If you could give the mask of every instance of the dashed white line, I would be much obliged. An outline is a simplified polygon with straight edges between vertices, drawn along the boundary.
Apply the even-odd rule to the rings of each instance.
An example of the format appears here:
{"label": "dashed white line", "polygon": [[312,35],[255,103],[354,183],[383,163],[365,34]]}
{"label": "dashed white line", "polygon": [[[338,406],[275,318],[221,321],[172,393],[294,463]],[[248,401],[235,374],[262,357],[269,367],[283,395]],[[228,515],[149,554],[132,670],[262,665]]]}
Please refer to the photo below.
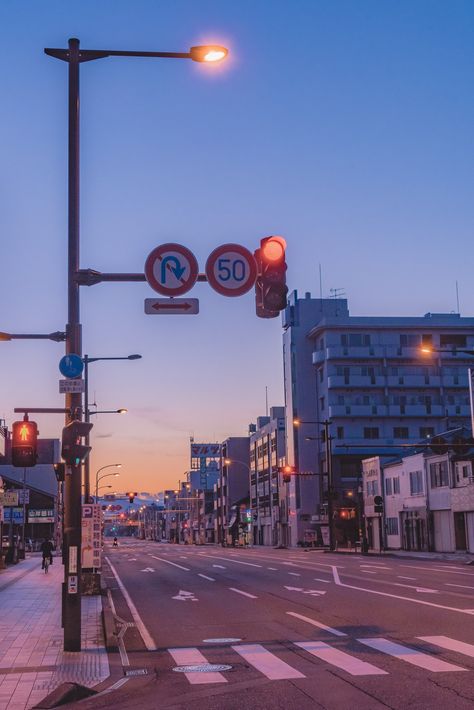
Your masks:
{"label": "dashed white line", "polygon": [[334,635],[346,638],[347,634],[338,630],[323,624],[308,617],[299,614],[295,612],[286,612],[287,614],[306,622],[312,625],[322,629]]}
{"label": "dashed white line", "polygon": [[330,584],[332,582],[329,580],[317,578],[314,578],[315,581],[317,581]]}
{"label": "dashed white line", "polygon": [[397,577],[402,579],[416,581],[416,578],[414,577],[407,576],[397,575]]}
{"label": "dashed white line", "polygon": [[236,588],[229,588],[230,590],[240,594],[249,598],[255,599],[259,598],[256,596],[251,594],[244,591],[240,590]]}
{"label": "dashed white line", "polygon": [[186,571],[190,571],[190,569],[179,564],[175,563],[154,555],[149,555],[153,558],[164,562],[170,565],[174,566],[178,568]]}
{"label": "dashed white line", "polygon": [[465,589],[469,589],[474,590],[474,586],[461,585],[452,583],[445,583],[446,586],[456,587]]}
{"label": "dashed white line", "polygon": [[298,577],[302,575],[299,573],[290,572],[287,574],[294,576],[298,576]]}
{"label": "dashed white line", "polygon": [[266,569],[273,571],[278,571],[278,569],[277,568],[269,567]]}
{"label": "dashed white line", "polygon": [[199,576],[207,580],[211,581],[215,581],[215,579],[204,574],[200,573],[198,573],[198,577]]}

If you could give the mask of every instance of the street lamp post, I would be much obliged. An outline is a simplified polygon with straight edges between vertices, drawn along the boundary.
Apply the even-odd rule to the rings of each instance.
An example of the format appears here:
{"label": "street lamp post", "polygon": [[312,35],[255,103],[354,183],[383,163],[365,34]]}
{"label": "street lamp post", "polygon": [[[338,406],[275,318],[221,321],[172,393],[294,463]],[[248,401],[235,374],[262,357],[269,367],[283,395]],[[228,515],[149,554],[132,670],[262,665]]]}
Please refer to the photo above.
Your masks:
{"label": "street lamp post", "polygon": [[330,550],[335,550],[333,523],[333,481],[332,458],[332,438],[329,432],[329,428],[332,422],[329,420],[303,420],[295,419],[293,422],[295,426],[299,426],[301,424],[314,424],[324,426],[325,458],[326,456],[326,469],[328,482],[327,487],[328,501],[327,506],[328,520],[329,546]]}
{"label": "street lamp post", "polygon": [[[79,291],[80,283],[80,205],[79,138],[80,134],[79,115],[79,66],[83,62],[114,56],[131,57],[151,57],[188,59],[201,62],[214,62],[222,59],[228,54],[224,47],[193,47],[186,53],[123,51],[109,50],[81,50],[78,38],[70,38],[67,48],[45,48],[45,54],[68,63],[68,105],[69,109],[68,128],[68,321],[66,327],[66,354],[76,354],[82,358],[82,346]],[[63,588],[64,651],[80,651],[81,647],[81,486],[81,464],[71,466],[65,481],[65,583]],[[70,410],[77,419],[81,418],[81,393],[67,393],[66,398],[66,409]],[[73,418],[68,415],[66,424]]]}
{"label": "street lamp post", "polygon": [[104,475],[99,477],[99,473],[103,470],[112,467],[122,468],[120,463],[115,463],[117,464],[110,464],[102,467],[97,470],[96,475],[96,485],[95,483],[96,499],[98,496],[98,485],[99,481],[108,476],[117,476],[121,475],[119,473],[107,474]]}

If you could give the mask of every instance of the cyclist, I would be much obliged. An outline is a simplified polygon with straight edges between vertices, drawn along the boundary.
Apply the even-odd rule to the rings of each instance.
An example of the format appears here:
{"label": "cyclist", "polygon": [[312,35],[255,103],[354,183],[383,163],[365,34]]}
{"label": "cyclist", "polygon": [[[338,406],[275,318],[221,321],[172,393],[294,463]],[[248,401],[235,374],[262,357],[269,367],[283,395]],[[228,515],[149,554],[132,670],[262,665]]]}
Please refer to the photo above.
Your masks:
{"label": "cyclist", "polygon": [[113,540],[113,546],[116,547],[118,546],[118,541],[116,535]]}
{"label": "cyclist", "polygon": [[52,542],[46,538],[43,542],[41,546],[42,558],[42,569],[46,568],[45,567],[45,560],[49,557],[49,564],[53,564],[53,555],[52,557],[53,546]]}

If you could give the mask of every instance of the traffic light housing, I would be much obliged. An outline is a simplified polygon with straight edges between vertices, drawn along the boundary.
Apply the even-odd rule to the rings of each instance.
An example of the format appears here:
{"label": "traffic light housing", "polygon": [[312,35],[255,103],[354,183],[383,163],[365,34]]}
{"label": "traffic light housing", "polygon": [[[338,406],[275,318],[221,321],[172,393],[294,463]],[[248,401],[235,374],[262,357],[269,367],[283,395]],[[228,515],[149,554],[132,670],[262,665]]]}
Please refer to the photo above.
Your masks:
{"label": "traffic light housing", "polygon": [[78,420],[74,420],[62,429],[62,448],[61,453],[62,457],[67,464],[77,466],[83,462],[90,452],[92,447],[81,444],[81,439],[87,435],[93,427],[93,423],[83,422]]}
{"label": "traffic light housing", "polygon": [[134,503],[134,499],[137,494],[136,492],[130,492],[126,495],[128,495],[130,504],[132,504]]}
{"label": "traffic light housing", "polygon": [[382,496],[378,495],[377,494],[374,498],[374,512],[377,513],[383,513],[383,500]]}
{"label": "traffic light housing", "polygon": [[37,439],[39,434],[36,422],[25,419],[21,421],[14,422],[12,426],[12,465],[15,467],[32,467],[36,465],[37,459]]}
{"label": "traffic light housing", "polygon": [[256,308],[257,316],[263,318],[275,318],[287,305],[287,298],[288,288],[286,284],[286,274],[287,266],[285,258],[286,246],[285,240],[279,236],[270,236],[261,240],[260,248],[256,250],[254,254],[257,264],[257,277],[255,286]]}
{"label": "traffic light housing", "polygon": [[63,463],[54,463],[53,466],[55,473],[56,478],[58,482],[63,482],[65,479],[65,464]]}
{"label": "traffic light housing", "polygon": [[278,467],[278,472],[283,474],[283,482],[288,484],[291,480],[291,476],[296,474],[296,466],[287,464],[282,466]]}

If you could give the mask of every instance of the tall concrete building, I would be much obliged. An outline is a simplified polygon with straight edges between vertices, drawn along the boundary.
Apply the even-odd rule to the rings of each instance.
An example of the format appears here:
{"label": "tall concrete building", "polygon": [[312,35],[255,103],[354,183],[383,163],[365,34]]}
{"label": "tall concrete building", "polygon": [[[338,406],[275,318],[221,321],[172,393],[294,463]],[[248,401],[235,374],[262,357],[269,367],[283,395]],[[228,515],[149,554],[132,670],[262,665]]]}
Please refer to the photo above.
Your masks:
{"label": "tall concrete building", "polygon": [[[296,543],[327,521],[327,472],[324,421],[330,421],[329,429],[333,476],[334,508],[350,510],[360,483],[362,458],[375,455],[393,456],[398,447],[432,437],[435,433],[462,426],[471,427],[468,381],[468,368],[474,365],[474,358],[458,350],[474,350],[474,318],[464,318],[455,313],[428,313],[420,317],[350,317],[347,299],[315,299],[308,293],[300,299],[295,290],[290,296],[288,306],[283,316],[283,335],[287,448],[288,463],[296,465],[299,471],[313,472],[314,477],[295,477],[290,494],[292,545]],[[338,531],[345,535],[351,527],[339,519]],[[433,348],[432,354],[423,354],[422,346]],[[297,427],[292,423],[296,417],[304,423]]]}

